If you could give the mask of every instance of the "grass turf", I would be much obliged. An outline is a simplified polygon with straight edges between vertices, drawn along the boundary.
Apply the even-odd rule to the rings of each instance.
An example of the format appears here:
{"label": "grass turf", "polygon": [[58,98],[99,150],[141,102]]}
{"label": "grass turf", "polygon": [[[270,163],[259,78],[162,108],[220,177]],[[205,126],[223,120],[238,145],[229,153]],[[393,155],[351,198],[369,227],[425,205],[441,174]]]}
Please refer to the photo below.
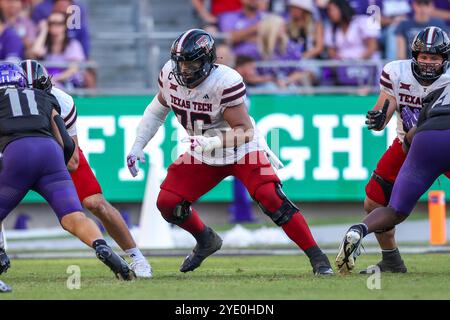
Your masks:
{"label": "grass turf", "polygon": [[[307,259],[303,256],[226,256],[210,257],[197,271],[186,274],[178,272],[182,257],[160,258],[151,258],[154,274],[154,279],[129,282],[118,282],[109,270],[100,262],[94,259],[34,260],[12,260],[12,268],[0,278],[13,287],[13,293],[0,293],[0,299],[176,299],[366,299],[450,299],[450,256],[446,254],[430,254],[426,255],[403,255],[405,262],[409,268],[409,274],[381,274],[381,290],[369,290],[366,285],[369,276],[354,274],[348,276],[314,277]],[[78,265],[81,269],[81,290],[67,290],[66,283],[69,276],[66,272],[69,265]],[[375,255],[365,255],[358,258],[357,269],[376,263],[379,257]]]}

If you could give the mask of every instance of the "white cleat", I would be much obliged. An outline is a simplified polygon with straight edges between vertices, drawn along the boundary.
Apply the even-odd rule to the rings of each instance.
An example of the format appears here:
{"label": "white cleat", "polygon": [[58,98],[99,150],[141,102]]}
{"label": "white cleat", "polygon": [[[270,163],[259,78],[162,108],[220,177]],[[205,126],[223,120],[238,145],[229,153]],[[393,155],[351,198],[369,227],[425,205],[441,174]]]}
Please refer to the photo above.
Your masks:
{"label": "white cleat", "polygon": [[0,279],[0,293],[12,292],[12,288],[8,285],[2,281]]}
{"label": "white cleat", "polygon": [[139,260],[141,261],[133,262],[130,264],[131,268],[135,273],[137,278],[143,278],[148,279],[152,278],[152,269],[150,265],[147,261],[148,260]]}
{"label": "white cleat", "polygon": [[355,266],[355,260],[360,254],[362,237],[359,231],[354,229],[348,230],[341,243],[338,254],[335,260],[336,266],[341,274],[345,274],[349,273],[353,270]]}

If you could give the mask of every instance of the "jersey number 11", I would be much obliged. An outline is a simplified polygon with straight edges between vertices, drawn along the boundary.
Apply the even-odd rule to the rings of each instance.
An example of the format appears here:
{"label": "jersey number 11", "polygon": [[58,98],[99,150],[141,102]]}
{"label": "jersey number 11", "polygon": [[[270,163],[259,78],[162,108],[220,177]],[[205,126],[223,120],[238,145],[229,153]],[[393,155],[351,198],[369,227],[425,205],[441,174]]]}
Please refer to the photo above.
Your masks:
{"label": "jersey number 11", "polygon": [[[24,115],[22,109],[20,102],[19,92],[17,89],[12,89],[10,88],[5,91],[5,95],[8,95],[10,100],[11,109],[13,117],[19,117]],[[31,115],[40,115],[38,110],[34,91],[29,89],[24,89],[20,94],[25,94],[27,99],[28,108]]]}

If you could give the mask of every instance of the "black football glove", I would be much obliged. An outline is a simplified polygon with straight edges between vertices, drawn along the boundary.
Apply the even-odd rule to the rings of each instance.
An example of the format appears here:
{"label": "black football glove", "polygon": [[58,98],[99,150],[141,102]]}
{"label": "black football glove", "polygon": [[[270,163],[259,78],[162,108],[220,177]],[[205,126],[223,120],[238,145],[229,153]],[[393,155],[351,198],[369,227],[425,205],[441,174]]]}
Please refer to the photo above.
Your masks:
{"label": "black football glove", "polygon": [[368,119],[364,122],[367,124],[369,130],[381,130],[383,127],[385,123],[387,116],[387,112],[390,104],[388,99],[386,99],[384,103],[383,108],[380,110],[371,110],[367,112],[366,119]]}

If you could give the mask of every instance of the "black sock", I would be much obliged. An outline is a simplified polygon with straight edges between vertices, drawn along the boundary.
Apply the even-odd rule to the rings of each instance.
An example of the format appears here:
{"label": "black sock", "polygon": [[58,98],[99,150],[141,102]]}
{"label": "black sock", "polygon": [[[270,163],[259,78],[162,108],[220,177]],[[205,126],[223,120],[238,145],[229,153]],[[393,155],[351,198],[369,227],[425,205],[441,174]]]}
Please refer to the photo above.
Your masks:
{"label": "black sock", "polygon": [[210,233],[210,229],[209,227],[205,225],[205,227],[203,231],[197,234],[193,235],[197,242],[197,243],[201,243],[201,244],[206,242],[209,238]]}
{"label": "black sock", "polygon": [[394,248],[396,249],[388,250],[382,250],[382,259],[386,261],[396,262],[400,263],[402,260],[398,248]]}
{"label": "black sock", "polygon": [[321,249],[317,246],[312,246],[314,247],[309,248],[304,251],[306,255],[307,255],[310,260],[315,260],[315,259],[323,257],[324,254],[323,253]]}
{"label": "black sock", "polygon": [[94,241],[93,242],[92,246],[95,250],[97,247],[97,246],[102,245],[107,245],[106,241],[103,239],[98,239]]}

